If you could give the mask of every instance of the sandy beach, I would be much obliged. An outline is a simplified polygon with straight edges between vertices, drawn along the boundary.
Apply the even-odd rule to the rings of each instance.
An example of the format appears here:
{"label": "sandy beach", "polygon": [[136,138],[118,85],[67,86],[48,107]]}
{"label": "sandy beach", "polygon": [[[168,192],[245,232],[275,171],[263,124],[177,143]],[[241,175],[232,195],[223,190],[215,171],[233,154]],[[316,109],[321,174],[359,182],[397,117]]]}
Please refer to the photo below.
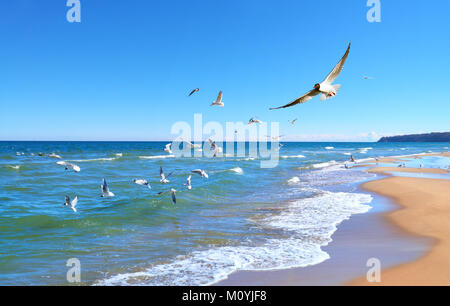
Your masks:
{"label": "sandy beach", "polygon": [[[420,236],[432,238],[434,242],[430,250],[418,260],[383,270],[381,276],[381,283],[368,283],[365,277],[352,281],[348,285],[411,285],[415,286],[424,285],[450,285],[450,259],[448,255],[450,251],[450,228],[448,221],[450,217],[450,180],[433,179],[425,178],[397,177],[393,176],[363,184],[362,189],[389,197],[403,208],[387,214],[387,218],[395,225],[410,233]],[[441,169],[388,168],[381,167],[369,169],[370,172],[384,173],[392,171],[418,173],[449,173]],[[447,152],[441,156],[448,156]]]}

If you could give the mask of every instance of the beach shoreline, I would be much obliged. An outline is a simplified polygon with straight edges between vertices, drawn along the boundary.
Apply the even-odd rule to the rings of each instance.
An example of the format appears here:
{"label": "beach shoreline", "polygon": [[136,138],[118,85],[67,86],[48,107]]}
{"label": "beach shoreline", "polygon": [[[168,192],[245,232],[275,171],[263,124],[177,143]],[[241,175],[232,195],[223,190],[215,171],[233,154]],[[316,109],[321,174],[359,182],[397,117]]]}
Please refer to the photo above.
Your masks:
{"label": "beach shoreline", "polygon": [[[378,164],[396,164],[411,159],[419,159],[423,156],[437,156],[450,157],[448,152],[441,153],[421,154],[385,158],[366,162],[360,167],[367,167],[367,172],[379,174],[377,178],[360,184],[361,190],[374,196],[375,206],[379,210],[360,215],[355,215],[341,224],[333,236],[333,241],[322,249],[330,255],[329,259],[317,265],[276,271],[239,271],[230,275],[227,279],[214,285],[220,286],[233,285],[271,285],[286,286],[309,285],[348,285],[352,286],[377,285],[450,285],[450,272],[445,269],[440,270],[442,265],[450,268],[450,264],[445,257],[450,249],[450,243],[444,241],[447,234],[445,223],[446,215],[450,216],[450,206],[445,208],[446,198],[450,199],[450,180],[418,177],[401,177],[394,174],[398,172],[417,175],[436,174],[447,175],[449,171],[436,168],[412,168],[383,165]],[[436,225],[436,229],[429,231],[415,219],[424,215],[428,216],[436,204],[446,213]],[[381,264],[381,283],[369,283],[365,275],[369,269],[366,260],[371,258],[379,259]],[[416,208],[418,204],[431,197],[435,198],[424,209]],[[432,223],[441,210],[430,215]]]}

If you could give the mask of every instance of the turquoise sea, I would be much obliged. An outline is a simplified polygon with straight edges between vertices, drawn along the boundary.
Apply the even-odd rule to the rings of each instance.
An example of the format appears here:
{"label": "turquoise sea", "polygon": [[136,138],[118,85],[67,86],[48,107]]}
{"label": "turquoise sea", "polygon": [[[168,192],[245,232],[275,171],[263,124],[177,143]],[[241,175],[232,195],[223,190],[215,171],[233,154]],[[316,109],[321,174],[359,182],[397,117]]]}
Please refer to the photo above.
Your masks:
{"label": "turquoise sea", "polygon": [[[0,285],[68,285],[66,278],[68,259],[75,258],[81,262],[81,285],[208,285],[224,279],[237,270],[269,270],[314,265],[328,259],[329,255],[320,248],[332,242],[332,236],[340,223],[355,214],[367,213],[371,210],[372,196],[358,190],[359,183],[376,177],[358,168],[344,169],[351,156],[360,161],[379,156],[395,156],[448,150],[450,143],[285,143],[280,150],[279,165],[274,168],[260,168],[260,158],[254,156],[226,157],[176,157],[163,151],[167,142],[0,142]],[[192,174],[192,191],[184,186],[191,170],[201,168],[209,174],[208,179]],[[448,159],[429,157],[426,162],[429,167],[448,168]],[[77,213],[62,207],[66,195],[72,198],[78,195]],[[100,186],[103,178],[107,180],[110,190],[116,195],[112,198],[102,198]],[[60,160],[78,165],[82,170],[76,173],[56,164]],[[159,170],[161,165],[167,175],[172,172],[169,185],[160,183]],[[153,189],[134,184],[132,179],[147,179]],[[177,204],[173,204],[169,193],[157,194],[172,188],[176,189]],[[418,166],[418,161],[411,160],[409,166]],[[52,153],[59,155],[61,159],[47,156]]]}

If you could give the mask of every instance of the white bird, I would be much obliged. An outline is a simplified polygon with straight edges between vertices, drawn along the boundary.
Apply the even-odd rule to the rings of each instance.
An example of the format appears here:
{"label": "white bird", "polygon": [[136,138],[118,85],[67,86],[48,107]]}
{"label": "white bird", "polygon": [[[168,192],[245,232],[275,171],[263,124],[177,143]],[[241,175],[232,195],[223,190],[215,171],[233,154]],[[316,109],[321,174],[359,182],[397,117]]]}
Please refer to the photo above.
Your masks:
{"label": "white bird", "polygon": [[164,149],[164,151],[170,154],[171,154],[173,153],[171,149],[172,143],[170,143],[166,145]]}
{"label": "white bird", "polygon": [[75,212],[77,212],[77,210],[75,206],[76,206],[78,201],[78,197],[77,196],[73,199],[75,200],[70,201],[70,199],[67,195],[65,198],[65,204],[64,202],[63,207],[67,206],[71,206],[69,207]]}
{"label": "white bird", "polygon": [[198,174],[202,177],[209,178],[208,174],[203,170],[201,169],[194,169],[196,170],[192,170],[191,172],[197,174]]}
{"label": "white bird", "polygon": [[222,91],[220,91],[216,100],[212,102],[211,106],[218,106],[223,107],[224,105],[223,101],[222,103],[222,98],[223,94]]}
{"label": "white bird", "polygon": [[114,193],[110,192],[110,191],[107,184],[106,180],[103,178],[103,184],[101,186],[102,193],[101,197],[113,197],[115,196]]}
{"label": "white bird", "polygon": [[213,157],[216,157],[218,153],[222,152],[222,148],[220,148],[220,147],[216,145],[214,141],[210,139],[208,139],[211,147],[211,151],[214,151]]}
{"label": "white bird", "polygon": [[188,176],[186,184],[183,185],[187,186],[187,189],[190,190],[192,189],[191,183],[191,179],[192,177],[190,174],[189,177]]}
{"label": "white bird", "polygon": [[150,189],[151,189],[151,185],[149,184],[147,180],[141,179],[134,179],[133,182],[138,185],[145,186],[146,186]]}
{"label": "white bird", "polygon": [[69,163],[64,161],[60,161],[56,163],[59,164],[57,165],[64,166],[66,171],[67,170],[71,169],[75,172],[79,172],[81,171],[80,167],[74,164]]}
{"label": "white bird", "polygon": [[172,202],[175,206],[176,202],[176,190],[172,188],[171,189],[170,191],[159,192],[158,195],[160,195],[170,192],[171,194]]}
{"label": "white bird", "polygon": [[315,96],[321,94],[321,100],[326,100],[335,96],[336,96],[341,86],[342,85],[336,84],[338,85],[332,85],[333,82],[338,76],[342,70],[349,53],[350,49],[351,43],[349,43],[346,53],[344,55],[328,76],[320,83],[315,84],[313,89],[304,95],[300,97],[288,104],[280,107],[275,108],[271,108],[271,110],[285,108],[293,106],[300,103],[304,103],[310,100]]}
{"label": "white bird", "polygon": [[253,124],[262,124],[262,121],[259,120],[255,118],[251,118],[248,123],[248,125]]}
{"label": "white bird", "polygon": [[366,80],[370,80],[374,78],[369,76],[368,76],[364,76],[365,81]]}
{"label": "white bird", "polygon": [[163,171],[162,167],[160,167],[160,175],[161,179],[160,182],[164,184],[169,183],[171,182],[167,179],[167,178],[174,173],[172,172],[168,175],[166,176]]}

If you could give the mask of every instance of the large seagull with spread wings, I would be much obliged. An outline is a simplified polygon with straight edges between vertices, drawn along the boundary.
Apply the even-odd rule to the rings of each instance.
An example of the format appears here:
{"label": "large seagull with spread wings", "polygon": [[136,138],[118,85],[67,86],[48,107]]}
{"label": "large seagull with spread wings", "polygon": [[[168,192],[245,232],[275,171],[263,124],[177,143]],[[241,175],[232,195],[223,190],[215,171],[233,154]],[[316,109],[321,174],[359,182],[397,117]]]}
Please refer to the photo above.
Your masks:
{"label": "large seagull with spread wings", "polygon": [[304,103],[310,100],[315,96],[321,94],[320,100],[326,100],[335,96],[336,96],[341,86],[340,84],[331,85],[341,72],[349,54],[351,43],[349,43],[347,50],[344,55],[328,76],[320,84],[318,83],[314,85],[314,88],[304,95],[300,97],[288,104],[280,107],[269,109],[272,110],[276,109],[287,108],[293,106],[297,104]]}

